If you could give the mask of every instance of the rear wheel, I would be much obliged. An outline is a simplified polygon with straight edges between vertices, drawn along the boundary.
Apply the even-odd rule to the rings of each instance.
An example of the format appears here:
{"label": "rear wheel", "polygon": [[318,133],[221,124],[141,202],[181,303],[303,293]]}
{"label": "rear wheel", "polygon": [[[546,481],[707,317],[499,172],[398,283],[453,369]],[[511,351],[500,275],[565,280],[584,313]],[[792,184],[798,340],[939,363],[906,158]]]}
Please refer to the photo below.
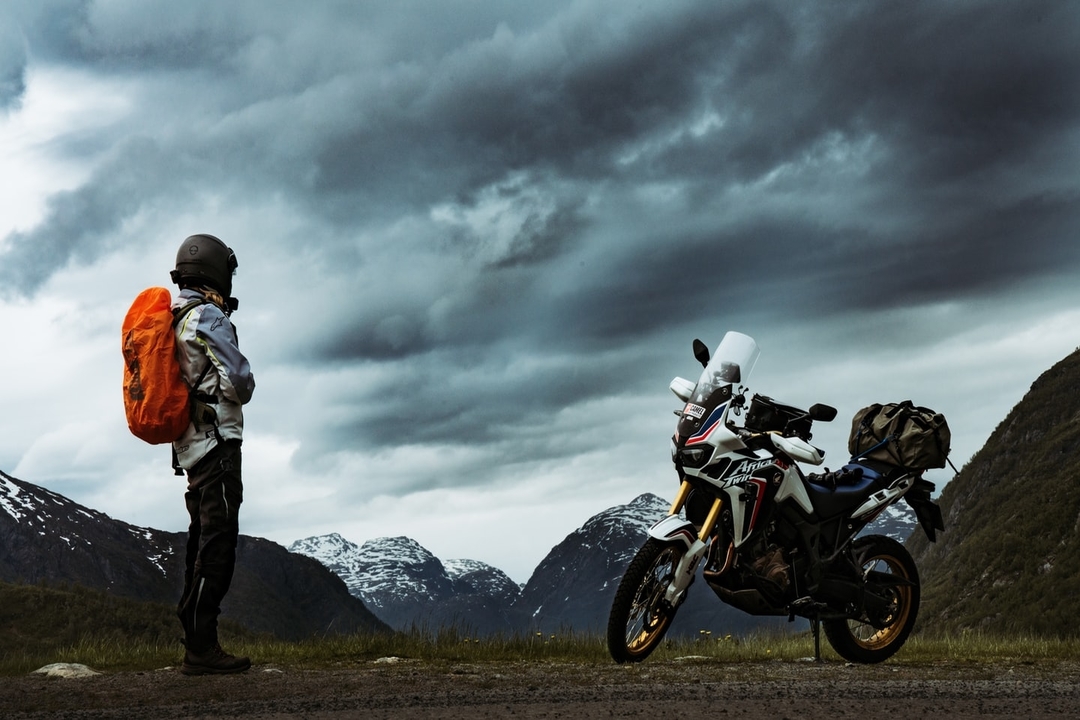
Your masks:
{"label": "rear wheel", "polygon": [[868,536],[854,541],[852,549],[863,570],[863,575],[871,591],[885,598],[884,607],[872,611],[876,617],[863,616],[855,619],[824,620],[822,625],[829,643],[841,657],[852,662],[865,663],[877,663],[889,658],[901,648],[913,629],[917,616],[920,600],[919,578],[915,562],[901,544],[885,536]]}
{"label": "rear wheel", "polygon": [[660,644],[677,610],[664,602],[664,594],[685,551],[681,545],[661,543],[650,538],[635,555],[622,579],[616,592],[608,622],[607,639],[610,654],[617,663],[641,662]]}

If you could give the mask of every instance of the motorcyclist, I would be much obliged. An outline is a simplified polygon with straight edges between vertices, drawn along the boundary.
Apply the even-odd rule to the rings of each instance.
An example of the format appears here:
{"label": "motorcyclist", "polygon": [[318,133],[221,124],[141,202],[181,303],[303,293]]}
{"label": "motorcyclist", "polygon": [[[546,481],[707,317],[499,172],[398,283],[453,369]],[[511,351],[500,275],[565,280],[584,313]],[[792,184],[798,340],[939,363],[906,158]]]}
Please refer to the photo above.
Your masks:
{"label": "motorcyclist", "polygon": [[236,254],[217,237],[198,233],[185,239],[179,248],[171,280],[181,289],[173,304],[174,310],[198,299],[206,300],[177,320],[176,329],[178,359],[184,379],[193,390],[191,422],[183,436],[172,444],[178,473],[186,471],[188,482],[185,500],[190,520],[186,550],[184,586],[177,612],[184,629],[185,656],[180,672],[191,675],[243,672],[250,667],[250,659],[225,653],[218,642],[217,623],[221,603],[232,582],[239,531],[238,511],[242,501],[241,452],[243,429],[242,406],[250,400],[256,383],[247,358],[241,353],[231,315],[239,303],[231,296],[233,275],[237,267]]}

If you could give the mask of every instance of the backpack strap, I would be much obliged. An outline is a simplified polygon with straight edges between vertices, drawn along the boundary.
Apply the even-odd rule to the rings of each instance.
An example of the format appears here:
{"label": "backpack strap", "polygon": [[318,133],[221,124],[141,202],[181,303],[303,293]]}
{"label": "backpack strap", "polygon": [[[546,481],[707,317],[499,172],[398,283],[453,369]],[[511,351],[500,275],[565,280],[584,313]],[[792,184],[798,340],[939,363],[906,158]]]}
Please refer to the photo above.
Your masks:
{"label": "backpack strap", "polygon": [[[191,310],[201,305],[213,303],[209,299],[203,297],[192,300],[179,307],[172,310],[173,316],[172,326],[175,329]],[[207,402],[199,397],[198,389],[213,365],[212,361],[207,357],[207,363],[195,381],[193,385],[189,387],[189,401],[194,409],[194,402]],[[175,475],[183,476],[184,472],[180,464],[174,447],[172,453],[172,463]],[[213,423],[214,434],[219,443],[223,443],[218,427],[215,414],[215,419]]]}
{"label": "backpack strap", "polygon": [[174,329],[188,313],[196,307],[211,302],[208,298],[197,298],[179,307],[172,309],[173,318],[172,325]]}

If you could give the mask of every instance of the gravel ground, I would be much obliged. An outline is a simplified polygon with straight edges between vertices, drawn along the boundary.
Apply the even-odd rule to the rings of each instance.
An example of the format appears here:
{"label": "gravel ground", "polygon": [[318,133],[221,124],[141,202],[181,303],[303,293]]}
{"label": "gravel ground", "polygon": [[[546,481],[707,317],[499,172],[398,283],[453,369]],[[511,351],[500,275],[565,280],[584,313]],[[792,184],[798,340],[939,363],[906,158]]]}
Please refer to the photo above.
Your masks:
{"label": "gravel ground", "polygon": [[634,665],[514,662],[474,664],[434,663],[414,661],[368,662],[326,669],[305,669],[257,665],[244,675],[188,678],[171,668],[148,672],[119,672],[79,678],[61,678],[38,675],[0,678],[0,716],[6,720],[46,718],[110,718],[164,720],[199,717],[331,720],[346,718],[577,718],[581,717],[648,718],[757,717],[794,720],[932,717],[965,718],[1080,718],[1080,662],[910,664],[895,662],[877,666],[853,666],[840,663],[782,662],[735,664],[691,658]]}

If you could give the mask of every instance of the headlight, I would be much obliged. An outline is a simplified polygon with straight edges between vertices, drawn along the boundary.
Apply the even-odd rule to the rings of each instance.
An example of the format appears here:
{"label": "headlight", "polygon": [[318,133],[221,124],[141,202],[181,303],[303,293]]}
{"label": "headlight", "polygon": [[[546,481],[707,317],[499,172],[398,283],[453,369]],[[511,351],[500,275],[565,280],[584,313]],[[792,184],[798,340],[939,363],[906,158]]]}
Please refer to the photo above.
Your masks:
{"label": "headlight", "polygon": [[687,448],[680,451],[678,457],[684,467],[699,468],[706,464],[712,455],[713,447],[707,447]]}

